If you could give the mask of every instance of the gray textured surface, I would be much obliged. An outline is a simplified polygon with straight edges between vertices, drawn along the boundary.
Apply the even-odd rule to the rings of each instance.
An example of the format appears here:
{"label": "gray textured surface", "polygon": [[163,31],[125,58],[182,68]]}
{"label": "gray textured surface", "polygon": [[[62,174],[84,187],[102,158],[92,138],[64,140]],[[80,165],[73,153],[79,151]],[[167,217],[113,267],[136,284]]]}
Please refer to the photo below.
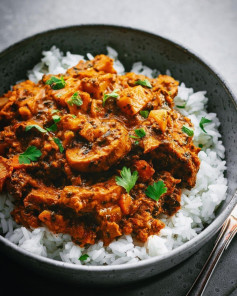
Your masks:
{"label": "gray textured surface", "polygon": [[[105,23],[125,25],[148,30],[175,40],[197,52],[219,71],[237,93],[237,45],[236,41],[237,31],[237,1],[127,1],[87,1],[89,2],[72,0],[62,1],[43,1],[37,2],[26,0],[22,1],[6,0],[0,0],[0,50],[11,44],[40,31],[63,26],[84,23]],[[195,278],[213,245],[213,239],[208,245],[187,261],[166,273],[144,282],[124,288],[113,290],[113,295],[184,295]],[[237,240],[235,239],[221,260],[204,295],[237,295],[235,290],[237,286],[237,262],[235,254],[237,249]],[[34,292],[34,285],[38,282],[39,278],[27,270],[22,270],[20,278],[29,277],[31,284],[23,289],[27,292]],[[5,276],[19,276],[20,268],[10,261]],[[39,290],[43,291],[46,285],[52,293],[57,284],[40,277],[42,283]],[[103,290],[96,290],[98,295],[102,292],[106,295],[111,295],[111,291]],[[95,291],[91,288],[86,295],[95,295]],[[0,254],[2,264],[9,262]],[[78,291],[77,287],[72,289],[72,293]],[[67,287],[60,284],[62,291]]]}

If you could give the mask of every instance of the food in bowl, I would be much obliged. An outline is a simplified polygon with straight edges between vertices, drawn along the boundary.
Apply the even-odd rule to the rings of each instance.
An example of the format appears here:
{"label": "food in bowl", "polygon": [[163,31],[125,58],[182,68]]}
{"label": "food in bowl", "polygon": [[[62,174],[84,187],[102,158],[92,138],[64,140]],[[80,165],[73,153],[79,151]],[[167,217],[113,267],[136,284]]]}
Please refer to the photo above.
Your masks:
{"label": "food in bowl", "polygon": [[[225,198],[226,181],[223,175],[226,163],[219,158],[224,157],[224,148],[218,138],[220,136],[216,129],[219,123],[215,114],[207,114],[204,105],[207,101],[203,93],[196,93],[182,85],[178,89],[178,82],[169,75],[159,75],[153,70],[154,79],[150,76],[151,70],[139,63],[134,64],[131,73],[123,73],[122,65],[117,59],[116,52],[109,48],[109,52],[115,59],[115,69],[111,57],[99,55],[94,58],[90,55],[88,61],[68,53],[65,58],[57,49],[53,48],[45,54],[46,70],[44,64],[37,65],[30,74],[30,79],[41,78],[38,83],[28,80],[20,83],[0,99],[0,117],[3,128],[0,134],[1,166],[1,187],[6,188],[10,195],[6,201],[2,198],[1,224],[6,237],[26,249],[53,258],[78,264],[118,264],[136,261],[164,253],[192,238],[209,222],[213,219],[216,206]],[[68,68],[67,63],[72,65],[64,74],[63,68]],[[9,216],[10,210],[15,222]]]}

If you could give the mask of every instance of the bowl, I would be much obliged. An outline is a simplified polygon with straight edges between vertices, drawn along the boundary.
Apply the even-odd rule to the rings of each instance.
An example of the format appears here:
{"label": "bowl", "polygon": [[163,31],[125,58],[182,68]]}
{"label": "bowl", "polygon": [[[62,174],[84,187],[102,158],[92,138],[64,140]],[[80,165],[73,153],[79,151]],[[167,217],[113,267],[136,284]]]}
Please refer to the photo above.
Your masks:
{"label": "bowl", "polygon": [[32,254],[22,249],[0,236],[0,245],[1,251],[38,272],[65,281],[78,283],[108,285],[118,284],[141,280],[162,272],[176,265],[193,254],[205,244],[218,230],[231,211],[237,200],[236,188],[237,142],[237,109],[234,97],[230,90],[219,74],[198,57],[185,48],[165,38],[143,31],[130,28],[106,25],[83,25],[57,29],[41,33],[26,39],[8,48],[0,54],[0,95],[5,92],[16,82],[26,77],[27,70],[31,69],[41,58],[41,52],[55,45],[65,52],[85,54],[89,52],[93,54],[105,53],[107,44],[119,52],[119,58],[128,71],[133,62],[140,61],[152,68],[156,68],[164,73],[166,69],[170,69],[173,77],[185,83],[187,87],[192,87],[195,91],[206,90],[209,100],[208,110],[217,114],[221,122],[220,130],[226,150],[228,189],[227,197],[217,211],[215,220],[199,234],[195,238],[165,255],[145,260],[135,264],[131,264],[112,266],[78,266],[46,258]]}

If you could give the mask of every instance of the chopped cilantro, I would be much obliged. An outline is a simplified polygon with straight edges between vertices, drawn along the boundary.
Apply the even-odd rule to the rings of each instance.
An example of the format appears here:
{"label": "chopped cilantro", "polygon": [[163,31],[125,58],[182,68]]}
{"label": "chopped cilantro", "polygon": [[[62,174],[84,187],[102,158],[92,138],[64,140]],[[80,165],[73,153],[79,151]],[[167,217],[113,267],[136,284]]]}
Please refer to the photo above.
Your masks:
{"label": "chopped cilantro", "polygon": [[54,110],[53,111],[52,109],[51,114],[54,114],[60,111],[57,109]]}
{"label": "chopped cilantro", "polygon": [[61,119],[62,118],[58,115],[53,115],[52,117],[55,123],[58,123]]}
{"label": "chopped cilantro", "polygon": [[135,132],[138,137],[141,138],[145,137],[146,133],[143,128],[139,128],[141,129],[135,129]]}
{"label": "chopped cilantro", "polygon": [[85,255],[81,255],[79,259],[81,261],[86,261],[89,257],[89,255],[87,254],[83,254]]}
{"label": "chopped cilantro", "polygon": [[33,162],[37,161],[42,154],[40,150],[39,150],[34,146],[29,146],[26,150],[26,151],[20,154],[19,157],[19,163],[22,164],[30,164],[33,160]]}
{"label": "chopped cilantro", "polygon": [[158,201],[162,194],[166,193],[167,192],[167,188],[162,180],[159,181],[152,184],[154,185],[149,185],[146,190],[145,193],[147,196],[155,200],[156,201]]}
{"label": "chopped cilantro", "polygon": [[176,105],[177,108],[184,109],[186,107],[186,103],[183,105]]}
{"label": "chopped cilantro", "polygon": [[45,129],[49,132],[56,132],[57,130],[57,124],[55,123],[53,124],[48,128]]}
{"label": "chopped cilantro", "polygon": [[136,85],[140,85],[150,88],[152,88],[152,86],[150,82],[146,79],[144,80],[140,80],[140,79],[136,81],[135,84]]}
{"label": "chopped cilantro", "polygon": [[60,79],[54,76],[53,76],[48,80],[46,82],[46,84],[51,86],[50,87],[54,90],[58,90],[64,88],[66,85],[66,83],[62,75]]}
{"label": "chopped cilantro", "polygon": [[182,129],[183,132],[185,133],[190,137],[192,137],[194,135],[194,131],[191,129],[185,126],[183,126]]}
{"label": "chopped cilantro", "polygon": [[[139,128],[141,129],[136,129],[135,132],[136,136],[132,135],[129,135],[130,138],[136,139],[140,139],[144,137],[145,137],[146,133],[144,130],[145,129]],[[140,142],[136,141],[135,144],[137,144]]]}
{"label": "chopped cilantro", "polygon": [[43,128],[36,124],[32,124],[34,125],[27,125],[25,129],[25,131],[28,131],[32,129],[33,128],[35,128],[42,133],[46,133],[47,131]]}
{"label": "chopped cilantro", "polygon": [[48,128],[45,129],[49,132],[56,132],[57,128],[57,124],[61,119],[61,117],[57,115],[53,115],[52,118],[54,121],[54,123]]}
{"label": "chopped cilantro", "polygon": [[199,148],[203,148],[203,144],[199,144],[198,146]]}
{"label": "chopped cilantro", "polygon": [[58,145],[60,153],[61,151],[61,154],[64,150],[64,148],[62,144],[62,143],[59,138],[54,137],[53,139],[56,144]]}
{"label": "chopped cilantro", "polygon": [[199,124],[200,128],[202,129],[204,133],[207,133],[205,129],[204,128],[204,124],[209,123],[213,122],[211,121],[213,120],[210,120],[204,117],[202,117]]}
{"label": "chopped cilantro", "polygon": [[117,92],[120,90],[116,89],[114,90],[113,91],[113,92],[106,94],[103,95],[103,100],[102,104],[104,108],[105,103],[107,99],[112,97],[113,98],[118,98],[119,96],[119,94]]}
{"label": "chopped cilantro", "polygon": [[132,174],[130,168],[124,167],[123,167],[120,173],[121,177],[116,176],[115,178],[116,184],[125,188],[125,189],[128,194],[133,187],[134,187],[136,182],[138,178],[138,172],[136,171],[135,170]]}
{"label": "chopped cilantro", "polygon": [[70,106],[76,105],[77,106],[81,106],[83,104],[83,100],[82,102],[80,95],[79,96],[78,92],[76,92],[72,95],[71,99],[67,102]]}
{"label": "chopped cilantro", "polygon": [[140,115],[145,118],[148,118],[149,114],[149,111],[147,110],[142,110],[141,112],[140,110]]}

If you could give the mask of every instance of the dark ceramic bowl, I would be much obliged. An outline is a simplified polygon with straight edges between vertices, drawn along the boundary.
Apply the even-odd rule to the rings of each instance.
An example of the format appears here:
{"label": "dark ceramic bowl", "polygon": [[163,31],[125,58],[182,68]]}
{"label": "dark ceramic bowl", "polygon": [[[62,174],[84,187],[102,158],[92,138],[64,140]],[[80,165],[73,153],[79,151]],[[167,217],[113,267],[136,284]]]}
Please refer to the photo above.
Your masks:
{"label": "dark ceramic bowl", "polygon": [[236,179],[237,145],[236,141],[237,121],[236,103],[229,89],[217,73],[199,58],[188,50],[179,45],[161,37],[143,31],[122,27],[98,25],[86,25],[59,29],[36,35],[12,46],[0,54],[0,95],[8,90],[15,82],[24,78],[28,70],[40,60],[42,50],[48,50],[53,44],[65,52],[85,54],[89,52],[93,54],[105,53],[107,44],[119,52],[119,58],[128,71],[134,61],[143,61],[145,65],[159,69],[162,73],[167,69],[171,70],[173,76],[180,81],[184,81],[187,87],[193,87],[195,91],[202,90],[207,90],[209,101],[209,111],[217,113],[221,123],[220,131],[222,134],[226,152],[228,187],[228,193],[227,198],[218,210],[215,220],[195,238],[174,250],[168,254],[132,264],[112,266],[78,266],[41,257],[27,252],[0,236],[0,246],[2,250],[19,261],[33,268],[41,273],[61,279],[76,282],[103,284],[119,284],[143,279],[162,272],[176,265],[193,254],[205,244],[217,231],[229,214],[237,200],[237,195],[234,196],[236,189]]}

